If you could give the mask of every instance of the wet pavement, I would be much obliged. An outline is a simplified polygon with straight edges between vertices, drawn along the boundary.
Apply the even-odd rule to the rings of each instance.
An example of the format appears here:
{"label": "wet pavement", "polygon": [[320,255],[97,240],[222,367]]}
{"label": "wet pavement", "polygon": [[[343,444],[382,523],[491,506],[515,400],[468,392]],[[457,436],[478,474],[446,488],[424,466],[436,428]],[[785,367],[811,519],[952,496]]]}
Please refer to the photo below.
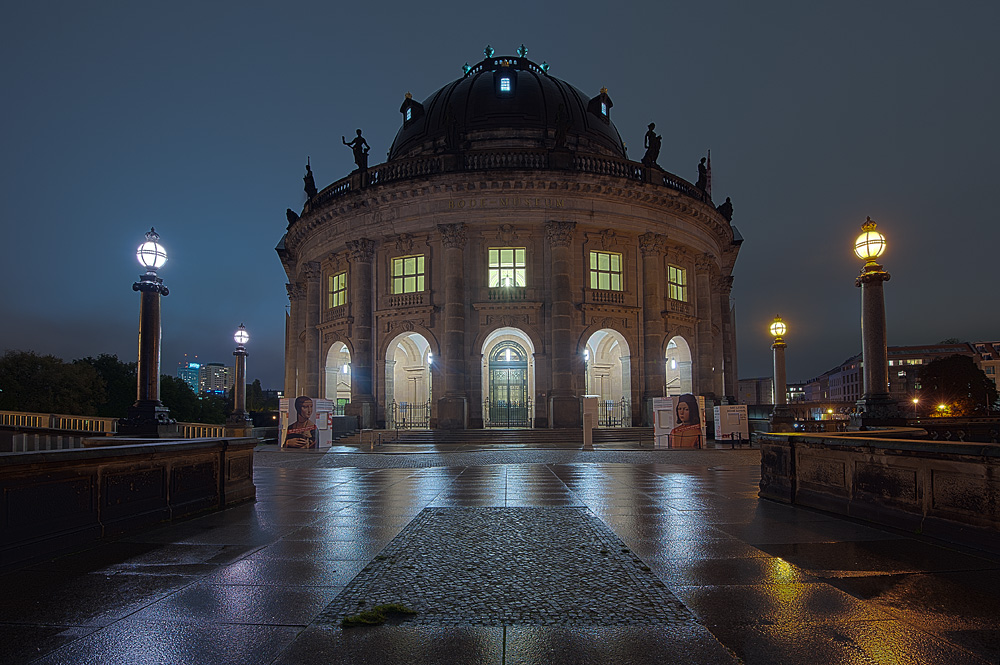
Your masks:
{"label": "wet pavement", "polygon": [[[758,499],[759,451],[744,449],[657,451],[626,445],[599,449],[388,445],[369,451],[343,447],[327,452],[258,449],[255,473],[258,501],[12,571],[0,577],[0,663],[575,663],[852,663],[1000,663],[1000,556],[959,548],[924,538]],[[398,602],[418,612],[377,627],[340,628],[341,618],[385,602]]]}

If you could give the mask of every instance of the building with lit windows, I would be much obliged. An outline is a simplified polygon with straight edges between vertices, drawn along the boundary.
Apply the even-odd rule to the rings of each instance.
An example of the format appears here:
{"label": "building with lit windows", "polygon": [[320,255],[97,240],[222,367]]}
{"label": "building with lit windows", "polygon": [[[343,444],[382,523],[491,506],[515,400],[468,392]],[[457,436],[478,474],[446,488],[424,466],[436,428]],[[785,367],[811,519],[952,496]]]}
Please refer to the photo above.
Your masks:
{"label": "building with lit windows", "polygon": [[177,372],[177,377],[184,381],[196,395],[200,390],[199,385],[200,363],[196,362],[186,362],[179,365]]}
{"label": "building with lit windows", "polygon": [[622,410],[614,425],[649,424],[652,398],[689,392],[733,401],[737,391],[735,323],[729,296],[741,238],[730,222],[732,206],[712,204],[710,179],[695,185],[656,166],[654,157],[643,162],[629,160],[612,116],[613,102],[606,88],[589,95],[554,76],[524,55],[495,57],[489,48],[487,57],[420,102],[407,94],[399,109],[401,123],[384,164],[371,166],[357,153],[359,169],[311,195],[300,213],[289,212],[289,226],[276,249],[286,273],[290,303],[286,333],[284,393],[342,401],[363,427],[399,425],[404,414],[410,424],[448,429],[495,427],[580,427],[580,395],[591,393]]}
{"label": "building with lit windows", "polygon": [[220,363],[203,363],[199,369],[199,393],[210,393],[223,394],[228,393],[229,389],[233,387],[233,377],[234,373],[233,369]]}

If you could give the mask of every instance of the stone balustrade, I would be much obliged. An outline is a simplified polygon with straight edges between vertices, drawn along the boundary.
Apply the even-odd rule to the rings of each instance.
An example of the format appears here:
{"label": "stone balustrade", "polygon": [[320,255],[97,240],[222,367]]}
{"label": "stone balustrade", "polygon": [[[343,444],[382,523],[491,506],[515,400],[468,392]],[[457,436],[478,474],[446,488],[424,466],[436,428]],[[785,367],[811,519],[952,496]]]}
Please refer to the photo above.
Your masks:
{"label": "stone balustrade", "polygon": [[907,438],[924,432],[911,428],[888,431],[829,433],[823,435],[760,433],[754,435],[761,448],[760,497],[823,510],[995,552],[1000,552],[1000,445],[938,442]]}

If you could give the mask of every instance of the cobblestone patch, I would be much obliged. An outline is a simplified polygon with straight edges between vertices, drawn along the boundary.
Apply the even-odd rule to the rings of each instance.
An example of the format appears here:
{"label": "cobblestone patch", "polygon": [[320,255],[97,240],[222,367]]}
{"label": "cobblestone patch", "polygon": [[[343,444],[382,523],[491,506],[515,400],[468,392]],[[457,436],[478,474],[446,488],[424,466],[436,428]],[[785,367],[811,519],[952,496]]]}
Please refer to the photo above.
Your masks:
{"label": "cobblestone patch", "polygon": [[342,618],[383,603],[401,603],[419,613],[407,622],[422,625],[544,625],[567,626],[661,625],[696,623],[695,617],[603,523],[584,508],[425,508],[329,605],[316,621],[338,625]]}

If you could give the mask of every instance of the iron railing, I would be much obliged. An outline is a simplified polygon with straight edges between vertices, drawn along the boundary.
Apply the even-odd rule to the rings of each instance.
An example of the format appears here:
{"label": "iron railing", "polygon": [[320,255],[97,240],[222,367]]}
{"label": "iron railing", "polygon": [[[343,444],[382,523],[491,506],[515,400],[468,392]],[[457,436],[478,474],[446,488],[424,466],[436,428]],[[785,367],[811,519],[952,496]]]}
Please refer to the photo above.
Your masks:
{"label": "iron railing", "polygon": [[426,429],[430,428],[431,404],[429,399],[426,403],[391,402],[387,410],[386,428],[407,430],[412,429]]}
{"label": "iron railing", "polygon": [[623,428],[632,426],[631,401],[624,397],[620,400],[602,400],[598,402],[598,426],[606,428]]}
{"label": "iron railing", "polygon": [[531,399],[521,402],[501,400],[492,400],[486,399],[484,403],[483,413],[484,417],[484,427],[503,428],[531,428]]}

